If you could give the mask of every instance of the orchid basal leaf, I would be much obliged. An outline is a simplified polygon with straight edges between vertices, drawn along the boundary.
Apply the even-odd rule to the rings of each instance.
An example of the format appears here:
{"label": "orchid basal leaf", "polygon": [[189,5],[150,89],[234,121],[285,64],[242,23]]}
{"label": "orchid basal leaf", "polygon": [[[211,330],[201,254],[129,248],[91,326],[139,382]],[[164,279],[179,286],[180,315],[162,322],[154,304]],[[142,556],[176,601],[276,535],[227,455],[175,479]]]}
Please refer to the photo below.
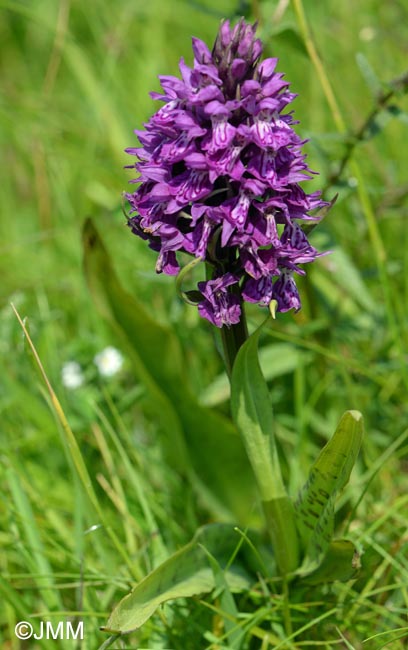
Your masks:
{"label": "orchid basal leaf", "polygon": [[352,410],[344,414],[333,436],[320,453],[310,471],[308,480],[300,492],[296,505],[296,522],[304,552],[304,561],[300,571],[304,574],[308,573],[319,566],[326,554],[333,537],[334,527],[335,499],[337,495],[347,483],[359,452],[363,435],[363,419],[360,412]]}
{"label": "orchid basal leaf", "polygon": [[355,546],[350,540],[340,539],[331,541],[325,556],[318,568],[304,578],[304,582],[311,585],[325,584],[336,581],[346,582],[357,577],[361,567],[360,556]]}
{"label": "orchid basal leaf", "polygon": [[268,388],[260,367],[258,357],[258,341],[260,333],[259,328],[246,342],[239,351],[233,369],[231,389],[231,408],[234,420],[240,432],[257,481],[261,499],[266,502],[274,498],[286,496],[286,492],[281,479],[274,436],[273,413]]}
{"label": "orchid basal leaf", "polygon": [[298,567],[298,546],[297,533],[294,520],[294,510],[292,501],[287,494],[282,478],[274,434],[274,426],[272,410],[268,387],[260,367],[258,356],[258,341],[262,327],[253,333],[240,349],[234,363],[231,386],[231,407],[233,418],[241,435],[258,487],[267,524],[268,531],[271,537],[277,564],[281,574],[291,573]]}

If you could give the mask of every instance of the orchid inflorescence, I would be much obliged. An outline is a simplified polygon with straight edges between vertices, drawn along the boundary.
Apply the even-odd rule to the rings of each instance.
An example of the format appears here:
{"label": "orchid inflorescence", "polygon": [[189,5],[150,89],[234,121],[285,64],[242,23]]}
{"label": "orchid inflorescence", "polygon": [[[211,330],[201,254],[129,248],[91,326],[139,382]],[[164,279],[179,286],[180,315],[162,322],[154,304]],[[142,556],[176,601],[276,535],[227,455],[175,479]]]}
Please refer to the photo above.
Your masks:
{"label": "orchid inflorescence", "polygon": [[314,261],[319,254],[309,242],[299,223],[318,220],[319,216],[309,214],[325,205],[318,191],[307,195],[298,183],[312,178],[302,148],[305,142],[293,130],[294,118],[286,109],[296,96],[290,92],[282,74],[275,72],[277,58],[268,58],[260,62],[262,43],[255,35],[257,25],[249,25],[243,19],[232,29],[228,20],[222,23],[212,51],[200,40],[193,37],[194,66],[190,69],[181,58],[180,65],[181,79],[171,76],[160,76],[163,93],[151,93],[152,98],[166,102],[136,134],[142,146],[126,149],[139,160],[129,167],[137,170],[139,175],[132,183],[139,184],[135,192],[125,194],[131,206],[129,224],[135,234],[148,241],[151,248],[159,252],[155,271],[175,275],[180,271],[177,252],[187,253],[207,263],[207,280],[198,283],[198,308],[201,315],[218,327],[234,325],[241,320],[242,300],[268,307],[273,300],[276,311],[298,310],[302,306],[293,274],[305,274],[299,265]]}

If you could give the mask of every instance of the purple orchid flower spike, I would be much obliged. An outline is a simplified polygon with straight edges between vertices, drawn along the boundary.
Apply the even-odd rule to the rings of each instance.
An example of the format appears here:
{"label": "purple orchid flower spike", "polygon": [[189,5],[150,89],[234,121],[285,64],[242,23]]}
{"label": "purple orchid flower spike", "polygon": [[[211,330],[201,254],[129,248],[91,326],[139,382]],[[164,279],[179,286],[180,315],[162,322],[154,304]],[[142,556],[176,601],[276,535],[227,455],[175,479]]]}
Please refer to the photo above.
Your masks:
{"label": "purple orchid flower spike", "polygon": [[133,233],[147,240],[151,248],[159,253],[155,271],[175,275],[179,272],[178,252],[187,253],[205,262],[213,271],[207,280],[197,284],[202,297],[198,305],[199,314],[218,327],[232,328],[243,317],[242,300],[268,307],[272,300],[278,311],[298,310],[301,304],[295,281],[296,274],[305,274],[300,266],[314,261],[320,254],[310,244],[300,224],[319,219],[309,213],[328,204],[322,201],[318,192],[307,195],[298,182],[309,180],[313,173],[306,164],[302,141],[292,127],[296,123],[287,107],[295,98],[282,74],[276,72],[277,58],[261,60],[262,44],[256,36],[256,27],[241,19],[233,28],[228,21],[222,22],[212,51],[199,39],[193,38],[193,68],[180,61],[181,78],[166,76],[160,77],[163,93],[152,93],[153,98],[166,102],[137,133],[141,146],[126,150],[138,160],[133,166],[140,175],[132,182],[139,185],[134,192],[125,195],[130,205],[129,225]]}

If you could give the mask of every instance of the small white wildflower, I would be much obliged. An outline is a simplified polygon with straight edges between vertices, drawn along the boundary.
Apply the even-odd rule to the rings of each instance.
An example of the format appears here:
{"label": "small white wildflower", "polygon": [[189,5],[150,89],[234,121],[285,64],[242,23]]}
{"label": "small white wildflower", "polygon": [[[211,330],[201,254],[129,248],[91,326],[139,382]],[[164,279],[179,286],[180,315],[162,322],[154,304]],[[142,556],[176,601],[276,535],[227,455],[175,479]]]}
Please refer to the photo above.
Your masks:
{"label": "small white wildflower", "polygon": [[62,381],[63,385],[68,389],[75,389],[81,386],[84,381],[84,377],[82,372],[81,367],[76,361],[69,361],[64,364],[61,371]]}
{"label": "small white wildflower", "polygon": [[121,368],[123,364],[123,358],[121,354],[117,349],[112,346],[109,346],[104,349],[98,354],[94,358],[94,362],[97,367],[100,374],[105,377],[110,377],[116,374]]}

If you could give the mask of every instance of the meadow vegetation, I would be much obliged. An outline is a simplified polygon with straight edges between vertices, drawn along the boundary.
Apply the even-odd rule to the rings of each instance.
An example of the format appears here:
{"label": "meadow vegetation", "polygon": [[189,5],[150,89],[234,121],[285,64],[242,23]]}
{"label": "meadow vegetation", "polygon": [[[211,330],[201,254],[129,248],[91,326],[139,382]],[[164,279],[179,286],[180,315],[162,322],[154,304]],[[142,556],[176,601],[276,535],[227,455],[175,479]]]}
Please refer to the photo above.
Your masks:
{"label": "meadow vegetation", "polygon": [[[127,229],[120,198],[131,175],[122,168],[130,162],[123,149],[137,144],[134,133],[156,108],[147,93],[159,89],[157,74],[176,74],[180,56],[191,62],[191,35],[212,44],[221,18],[257,20],[267,56],[275,56],[298,97],[294,104],[298,132],[306,139],[309,164],[321,174],[312,182],[328,201],[338,194],[337,203],[310,237],[316,248],[333,251],[313,264],[299,284],[304,308],[297,314],[281,314],[264,329],[260,342],[262,368],[270,390],[284,470],[293,495],[303,483],[310,465],[347,408],[363,412],[366,437],[349,485],[337,502],[336,526],[361,550],[362,569],[355,580],[305,588],[289,601],[289,614],[276,584],[261,581],[233,604],[217,595],[165,604],[139,631],[113,642],[111,647],[187,650],[299,648],[404,650],[408,636],[408,399],[408,179],[408,98],[408,26],[404,1],[308,2],[221,0],[128,0],[81,2],[77,0],[0,0],[1,146],[3,168],[1,196],[0,431],[0,594],[0,641],[6,649],[45,647],[93,649],[107,641],[100,630],[112,609],[137,581],[192,538],[198,527],[212,521],[259,527],[260,517],[248,474],[236,478],[249,485],[247,500],[234,499],[235,486],[223,484],[219,455],[234,458],[234,449],[217,440],[217,426],[229,426],[229,386],[210,325],[177,296],[172,278],[154,273],[155,254]],[[83,257],[91,231],[81,232],[88,216],[98,230],[123,291],[114,310],[107,311],[102,294],[109,262],[93,266],[92,281],[85,279]],[[18,620],[84,620],[84,641],[60,640],[21,644],[12,632]],[[108,347],[119,349],[124,361],[113,374],[104,375],[93,360]],[[57,411],[11,303],[23,319],[62,410]],[[187,398],[184,403],[172,384],[172,361],[181,359]],[[80,366],[81,379],[77,388],[64,385],[62,368],[73,360]],[[251,332],[264,320],[265,312],[253,305],[246,310]],[[291,633],[282,621],[290,615]]]}

